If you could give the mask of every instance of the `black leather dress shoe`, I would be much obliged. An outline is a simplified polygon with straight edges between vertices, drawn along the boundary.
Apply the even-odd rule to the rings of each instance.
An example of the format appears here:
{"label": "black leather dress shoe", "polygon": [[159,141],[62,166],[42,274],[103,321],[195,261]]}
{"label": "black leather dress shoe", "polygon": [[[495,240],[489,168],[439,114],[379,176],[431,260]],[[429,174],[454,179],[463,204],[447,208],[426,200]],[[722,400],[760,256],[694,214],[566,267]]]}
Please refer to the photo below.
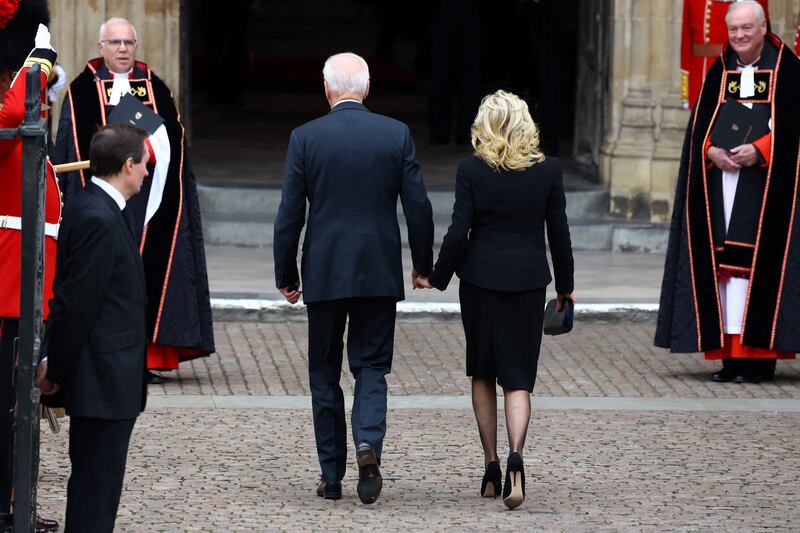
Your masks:
{"label": "black leather dress shoe", "polygon": [[43,518],[37,514],[35,527],[37,533],[44,532],[52,532],[57,531],[59,527],[59,523],[55,520]]}
{"label": "black leather dress shoe", "polygon": [[715,382],[730,382],[736,380],[739,375],[738,369],[724,367],[711,375],[711,380]]}
{"label": "black leather dress shoe", "polygon": [[148,384],[163,384],[164,380],[160,375],[150,371],[147,371],[146,378]]}
{"label": "black leather dress shoe", "polygon": [[359,447],[357,451],[357,459],[359,471],[359,479],[357,487],[357,491],[360,499],[364,504],[373,504],[378,498],[382,489],[382,480],[375,452],[371,447]]}
{"label": "black leather dress shoe", "polygon": [[746,383],[757,384],[766,381],[770,381],[774,379],[774,376],[762,373],[752,373],[748,372],[736,377],[735,382],[738,383]]}
{"label": "black leather dress shoe", "polygon": [[321,477],[316,491],[317,496],[322,497],[325,499],[337,500],[342,498],[342,489],[341,482],[337,481],[333,482],[327,481],[322,478]]}
{"label": "black leather dress shoe", "polygon": [[774,375],[776,366],[776,360],[772,359],[758,359],[752,358],[743,360],[741,370],[735,381],[738,383],[751,383],[755,384],[774,379]]}

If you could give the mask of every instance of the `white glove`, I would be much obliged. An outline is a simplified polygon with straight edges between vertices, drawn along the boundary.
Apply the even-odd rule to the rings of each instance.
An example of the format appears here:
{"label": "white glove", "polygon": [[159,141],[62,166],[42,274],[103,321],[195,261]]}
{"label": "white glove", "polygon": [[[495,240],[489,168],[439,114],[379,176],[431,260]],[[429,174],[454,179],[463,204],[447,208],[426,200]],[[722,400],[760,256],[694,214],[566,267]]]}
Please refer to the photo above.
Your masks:
{"label": "white glove", "polygon": [[54,50],[51,44],[51,37],[48,27],[42,24],[39,24],[35,38],[35,48],[46,49]]}
{"label": "white glove", "polygon": [[48,88],[47,93],[48,100],[51,104],[55,104],[60,94],[65,88],[67,84],[67,78],[66,73],[60,65],[56,64],[54,68],[57,78],[54,84]]}

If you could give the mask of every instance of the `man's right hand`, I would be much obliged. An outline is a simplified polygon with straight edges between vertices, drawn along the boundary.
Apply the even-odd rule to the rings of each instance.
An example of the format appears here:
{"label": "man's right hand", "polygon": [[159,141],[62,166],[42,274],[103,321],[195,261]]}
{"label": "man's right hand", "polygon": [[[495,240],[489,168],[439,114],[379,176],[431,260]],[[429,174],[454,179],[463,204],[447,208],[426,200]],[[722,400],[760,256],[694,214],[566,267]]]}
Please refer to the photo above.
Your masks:
{"label": "man's right hand", "polygon": [[299,284],[293,286],[284,288],[279,288],[279,291],[290,304],[295,304],[299,299],[302,293],[299,289]]}
{"label": "man's right hand", "polygon": [[712,146],[708,148],[708,159],[718,168],[726,172],[735,172],[742,168],[736,163],[731,159],[731,155],[728,151],[718,147]]}
{"label": "man's right hand", "polygon": [[48,365],[46,361],[42,361],[38,366],[37,371],[37,375],[35,380],[35,384],[40,390],[41,394],[46,395],[53,395],[60,389],[60,385],[51,381],[50,379],[46,377]]}

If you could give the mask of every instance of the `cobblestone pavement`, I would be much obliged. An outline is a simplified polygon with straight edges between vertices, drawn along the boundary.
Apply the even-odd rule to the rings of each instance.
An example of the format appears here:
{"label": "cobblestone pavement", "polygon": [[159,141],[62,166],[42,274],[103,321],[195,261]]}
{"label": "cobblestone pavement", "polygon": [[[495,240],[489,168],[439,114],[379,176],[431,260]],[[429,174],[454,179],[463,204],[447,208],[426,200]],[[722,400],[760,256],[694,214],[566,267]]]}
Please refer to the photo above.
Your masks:
{"label": "cobblestone pavement", "polygon": [[[570,335],[544,338],[535,393],[541,396],[576,396],[800,399],[800,362],[779,362],[775,381],[759,385],[723,384],[711,383],[707,377],[720,366],[715,362],[704,361],[701,354],[674,354],[652,346],[654,325],[647,323],[600,323],[591,321],[579,324]],[[151,394],[309,395],[307,375],[307,324],[303,322],[265,323],[216,323],[215,328],[217,354],[182,365],[178,371],[163,373],[168,379],[164,385],[150,387]],[[391,395],[469,395],[469,382],[464,373],[464,333],[459,320],[429,322],[399,321],[396,329],[393,371],[388,378]],[[346,394],[352,394],[352,381],[344,366],[342,383]]]}
{"label": "cobblestone pavement", "polygon": [[[800,522],[799,412],[777,412],[764,408],[758,412],[702,411],[595,411],[569,407],[534,411],[525,453],[528,499],[520,510],[507,512],[500,501],[477,496],[482,472],[482,454],[468,403],[461,408],[390,409],[384,456],[384,492],[375,506],[362,506],[355,493],[357,470],[352,457],[341,502],[323,501],[313,494],[318,474],[310,409],[244,408],[200,408],[191,398],[265,395],[298,397],[307,395],[306,322],[216,323],[218,354],[183,365],[164,385],[149,387],[152,395],[190,400],[183,408],[151,408],[140,417],[133,435],[117,531],[413,531],[543,530],[548,531],[793,531]],[[535,395],[558,397],[800,399],[800,368],[794,362],[780,362],[776,382],[759,385],[711,384],[707,376],[717,366],[698,355],[674,355],[652,347],[652,323],[601,323],[589,321],[579,324],[572,334],[544,340]],[[389,378],[390,394],[400,397],[444,398],[468,394],[469,383],[463,372],[464,337],[459,320],[416,322],[402,320],[397,325],[394,369]],[[43,430],[39,500],[41,514],[63,519],[68,475],[67,423],[60,435]],[[353,394],[347,373],[342,380],[346,394]],[[501,420],[498,434],[506,435]]]}
{"label": "cobblestone pavement", "polygon": [[[525,455],[528,499],[518,511],[506,512],[500,500],[479,498],[482,460],[471,413],[466,410],[392,411],[389,416],[389,431],[383,460],[384,492],[375,506],[362,506],[355,493],[357,473],[353,458],[344,481],[344,498],[338,502],[319,500],[313,492],[317,475],[309,411],[223,410],[150,410],[140,417],[134,432],[117,526],[117,531],[400,531],[481,531],[491,529],[525,531],[712,531],[795,530],[800,520],[799,442],[797,438],[798,414],[741,414],[555,411],[534,412]],[[47,434],[43,434],[43,464],[39,491],[40,512],[46,516],[63,517],[68,469],[65,434]]]}

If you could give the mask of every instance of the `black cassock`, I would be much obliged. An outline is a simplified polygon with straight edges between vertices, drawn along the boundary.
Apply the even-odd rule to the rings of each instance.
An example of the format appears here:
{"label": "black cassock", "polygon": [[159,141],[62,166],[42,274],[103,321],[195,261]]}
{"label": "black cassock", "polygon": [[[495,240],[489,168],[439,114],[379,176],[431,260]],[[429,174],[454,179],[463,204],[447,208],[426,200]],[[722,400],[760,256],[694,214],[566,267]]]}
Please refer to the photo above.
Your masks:
{"label": "black cassock", "polygon": [[[177,349],[181,361],[207,355],[215,351],[205,255],[196,185],[185,144],[185,136],[169,87],[143,63],[137,61],[129,78],[131,93],[163,118],[170,143],[170,160],[160,205],[145,227],[144,221],[153,175],[153,166],[149,166],[150,175],[146,178],[141,191],[127,202],[136,223],[136,238],[141,250],[147,281],[149,354],[155,345]],[[114,77],[99,57],[88,62],[86,68],[70,85],[61,114],[55,148],[52,158],[55,164],[88,159],[89,144],[98,124],[105,124],[108,113],[114,108],[108,104]],[[91,179],[91,171],[69,172],[58,176],[65,204]]]}
{"label": "black cassock", "polygon": [[[800,140],[800,61],[774,34],[766,35],[762,60],[767,68],[756,70],[756,95],[747,99],[738,98],[740,73],[735,69],[735,54],[727,45],[709,72],[687,129],[680,165],[662,287],[655,345],[677,352],[696,352],[721,348],[724,335],[718,290],[719,273],[727,268],[744,272],[750,284],[740,340],[743,345],[789,352],[800,352],[800,225],[798,213],[798,148]],[[725,232],[718,170],[706,167],[704,148],[721,105],[730,97],[754,103],[754,109],[771,117],[772,150],[768,168],[749,167],[741,171],[729,229]]]}

